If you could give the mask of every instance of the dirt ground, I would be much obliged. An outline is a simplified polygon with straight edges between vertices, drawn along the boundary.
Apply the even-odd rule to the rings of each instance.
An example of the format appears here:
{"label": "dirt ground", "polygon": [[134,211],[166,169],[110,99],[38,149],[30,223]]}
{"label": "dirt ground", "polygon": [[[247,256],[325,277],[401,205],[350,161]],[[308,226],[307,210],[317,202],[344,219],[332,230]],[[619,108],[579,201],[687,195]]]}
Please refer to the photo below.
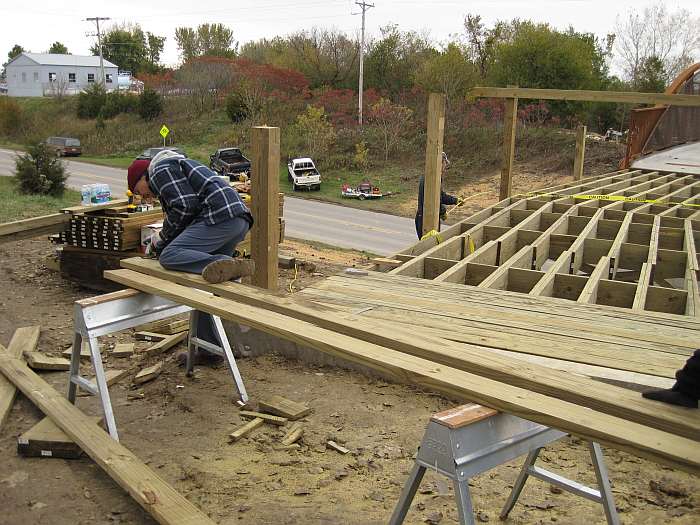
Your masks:
{"label": "dirt ground", "polygon": [[[165,370],[157,379],[138,388],[131,386],[132,375],[110,389],[122,443],[218,523],[386,524],[412,464],[412,459],[431,413],[456,405],[453,401],[403,385],[395,385],[339,369],[315,367],[275,355],[238,360],[252,399],[275,393],[308,404],[314,411],[303,420],[305,431],[299,450],[279,451],[274,448],[284,431],[267,424],[239,442],[229,444],[228,435],[242,424],[228,372],[223,368],[199,367],[192,379],[186,377],[173,358],[183,347],[168,354]],[[155,522],[92,461],[18,457],[16,450],[16,437],[41,419],[40,411],[20,395],[0,435],[0,524],[149,524]],[[55,354],[71,345],[72,301],[89,295],[45,267],[44,260],[53,248],[44,240],[33,240],[0,246],[0,286],[4,292],[0,306],[0,342],[7,345],[16,326],[42,325],[39,351]],[[699,523],[698,479],[615,450],[605,450],[616,502],[623,524]],[[568,523],[586,525],[605,522],[600,507],[531,479],[508,523]],[[443,478],[428,472],[405,523],[457,523],[452,488]],[[498,522],[498,513],[519,470],[518,461],[495,469],[474,479],[470,486],[479,522]],[[366,262],[353,252],[334,252],[286,242],[284,249],[313,264],[301,265],[294,289],[353,264]],[[591,485],[595,479],[582,441],[568,437],[544,451],[540,464]],[[106,369],[129,368],[135,372],[149,362],[137,359],[114,359],[105,351]],[[60,391],[66,391],[67,372],[41,374]],[[80,397],[79,406],[89,414],[99,414],[94,398]],[[102,339],[105,350],[115,342],[134,341],[130,332]],[[325,447],[330,438],[351,450],[346,456]],[[286,288],[295,270],[283,270],[280,288]]]}

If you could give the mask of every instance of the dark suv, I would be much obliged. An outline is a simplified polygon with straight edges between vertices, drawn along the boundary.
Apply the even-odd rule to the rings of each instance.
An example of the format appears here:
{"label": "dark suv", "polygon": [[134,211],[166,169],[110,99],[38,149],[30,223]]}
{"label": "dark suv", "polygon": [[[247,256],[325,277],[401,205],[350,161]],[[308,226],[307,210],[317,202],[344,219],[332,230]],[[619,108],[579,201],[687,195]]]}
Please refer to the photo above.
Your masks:
{"label": "dark suv", "polygon": [[81,145],[79,139],[64,137],[50,137],[46,140],[46,144],[51,148],[55,150],[58,156],[78,156],[82,154]]}

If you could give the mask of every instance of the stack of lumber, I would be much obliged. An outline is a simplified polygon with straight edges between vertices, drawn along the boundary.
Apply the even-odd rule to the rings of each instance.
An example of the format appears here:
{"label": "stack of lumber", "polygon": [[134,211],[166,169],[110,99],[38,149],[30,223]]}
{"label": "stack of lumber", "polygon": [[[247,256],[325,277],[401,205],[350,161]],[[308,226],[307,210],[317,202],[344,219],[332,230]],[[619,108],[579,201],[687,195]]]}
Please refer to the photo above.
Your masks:
{"label": "stack of lumber", "polygon": [[[153,261],[127,260],[122,263],[130,269],[107,272],[107,277],[127,286],[166,298],[376,370],[399,382],[412,383],[457,399],[471,401],[553,427],[608,446],[628,451],[696,474],[700,473],[700,415],[698,411],[668,406],[644,399],[636,392],[596,381],[585,376],[498,354],[486,335],[469,343],[459,342],[421,327],[414,317],[402,325],[395,321],[368,322],[355,307],[348,314],[323,300],[328,290],[320,290],[318,302],[295,297],[281,297],[262,290],[233,283],[211,285],[198,276],[166,271]],[[685,359],[696,343],[700,324],[693,319],[650,312],[639,322],[623,319],[621,309],[598,307],[602,311],[585,314],[589,306],[566,310],[562,308],[548,321],[550,329],[541,330],[539,320],[546,321],[545,310],[554,310],[550,298],[525,298],[525,302],[487,310],[485,301],[475,306],[473,313],[466,313],[470,298],[449,308],[455,293],[439,305],[445,307],[444,318],[449,322],[470,321],[487,314],[497,331],[500,316],[505,325],[516,323],[524,335],[531,330],[531,340],[548,330],[562,342],[568,340],[569,347],[584,354],[597,333],[597,345],[589,351],[593,359],[600,353],[611,360],[615,352],[623,348],[634,353],[634,340],[641,339],[649,348],[656,338],[656,346],[650,356],[669,354],[655,373],[667,378],[672,368]],[[421,298],[423,280],[391,277],[402,290],[414,285],[416,290],[402,292],[412,298],[407,306],[397,306],[396,311],[428,310]],[[378,302],[372,309],[388,310],[389,296],[373,282],[357,293],[365,298],[365,303]],[[351,289],[364,279],[387,276],[371,274],[349,279],[340,285]],[[589,332],[581,339],[574,327]],[[503,303],[512,302],[512,294],[505,293]],[[348,292],[351,302],[364,303]],[[623,368],[625,359],[621,355],[618,366]],[[206,295],[191,288],[203,290],[214,295]],[[505,292],[493,291],[493,298]],[[457,285],[445,284],[446,290]],[[608,343],[612,350],[605,354]],[[611,313],[609,323],[605,312]]]}
{"label": "stack of lumber", "polygon": [[103,212],[78,214],[72,216],[66,230],[60,232],[60,239],[62,243],[78,247],[124,252],[138,250],[140,243],[142,226],[162,221],[163,215],[161,208],[144,212],[126,213],[107,213],[112,210],[107,210]]}

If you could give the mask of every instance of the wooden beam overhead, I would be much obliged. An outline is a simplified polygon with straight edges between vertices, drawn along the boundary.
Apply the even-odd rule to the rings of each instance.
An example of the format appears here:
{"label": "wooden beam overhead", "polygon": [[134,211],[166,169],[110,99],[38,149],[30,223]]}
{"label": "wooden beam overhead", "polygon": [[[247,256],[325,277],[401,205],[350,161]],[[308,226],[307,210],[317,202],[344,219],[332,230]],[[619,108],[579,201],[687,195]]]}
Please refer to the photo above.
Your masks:
{"label": "wooden beam overhead", "polygon": [[623,92],[584,90],[567,90],[553,89],[480,87],[473,87],[468,94],[468,97],[501,98],[516,98],[542,100],[556,100],[602,102],[634,104],[660,104],[696,107],[700,107],[700,96],[690,95],[651,93]]}

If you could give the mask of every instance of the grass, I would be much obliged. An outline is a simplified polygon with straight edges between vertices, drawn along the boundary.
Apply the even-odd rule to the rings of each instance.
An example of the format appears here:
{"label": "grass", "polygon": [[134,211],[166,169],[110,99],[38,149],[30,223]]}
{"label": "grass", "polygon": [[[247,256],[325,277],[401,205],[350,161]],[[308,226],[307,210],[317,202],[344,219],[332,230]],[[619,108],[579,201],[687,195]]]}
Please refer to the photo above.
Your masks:
{"label": "grass", "polygon": [[68,157],[67,160],[87,163],[111,167],[127,169],[136,156],[86,156],[82,155],[77,157]]}
{"label": "grass", "polygon": [[15,180],[11,177],[2,176],[0,179],[0,223],[6,222],[54,213],[63,208],[78,205],[80,202],[80,193],[72,190],[66,190],[62,197],[57,197],[33,195],[25,195],[18,192],[15,184]]}
{"label": "grass", "polygon": [[[375,211],[400,214],[399,212],[403,205],[414,198],[417,192],[418,182],[422,167],[404,168],[397,166],[392,166],[373,168],[367,174],[357,170],[339,169],[321,170],[322,185],[319,191],[298,190],[294,191],[288,177],[286,164],[280,168],[280,190],[287,195],[301,198],[305,198],[341,204],[345,206]],[[341,196],[341,190],[343,183],[347,183],[350,187],[356,187],[365,179],[369,180],[372,184],[379,187],[384,196],[379,199],[364,200],[345,198]]]}

